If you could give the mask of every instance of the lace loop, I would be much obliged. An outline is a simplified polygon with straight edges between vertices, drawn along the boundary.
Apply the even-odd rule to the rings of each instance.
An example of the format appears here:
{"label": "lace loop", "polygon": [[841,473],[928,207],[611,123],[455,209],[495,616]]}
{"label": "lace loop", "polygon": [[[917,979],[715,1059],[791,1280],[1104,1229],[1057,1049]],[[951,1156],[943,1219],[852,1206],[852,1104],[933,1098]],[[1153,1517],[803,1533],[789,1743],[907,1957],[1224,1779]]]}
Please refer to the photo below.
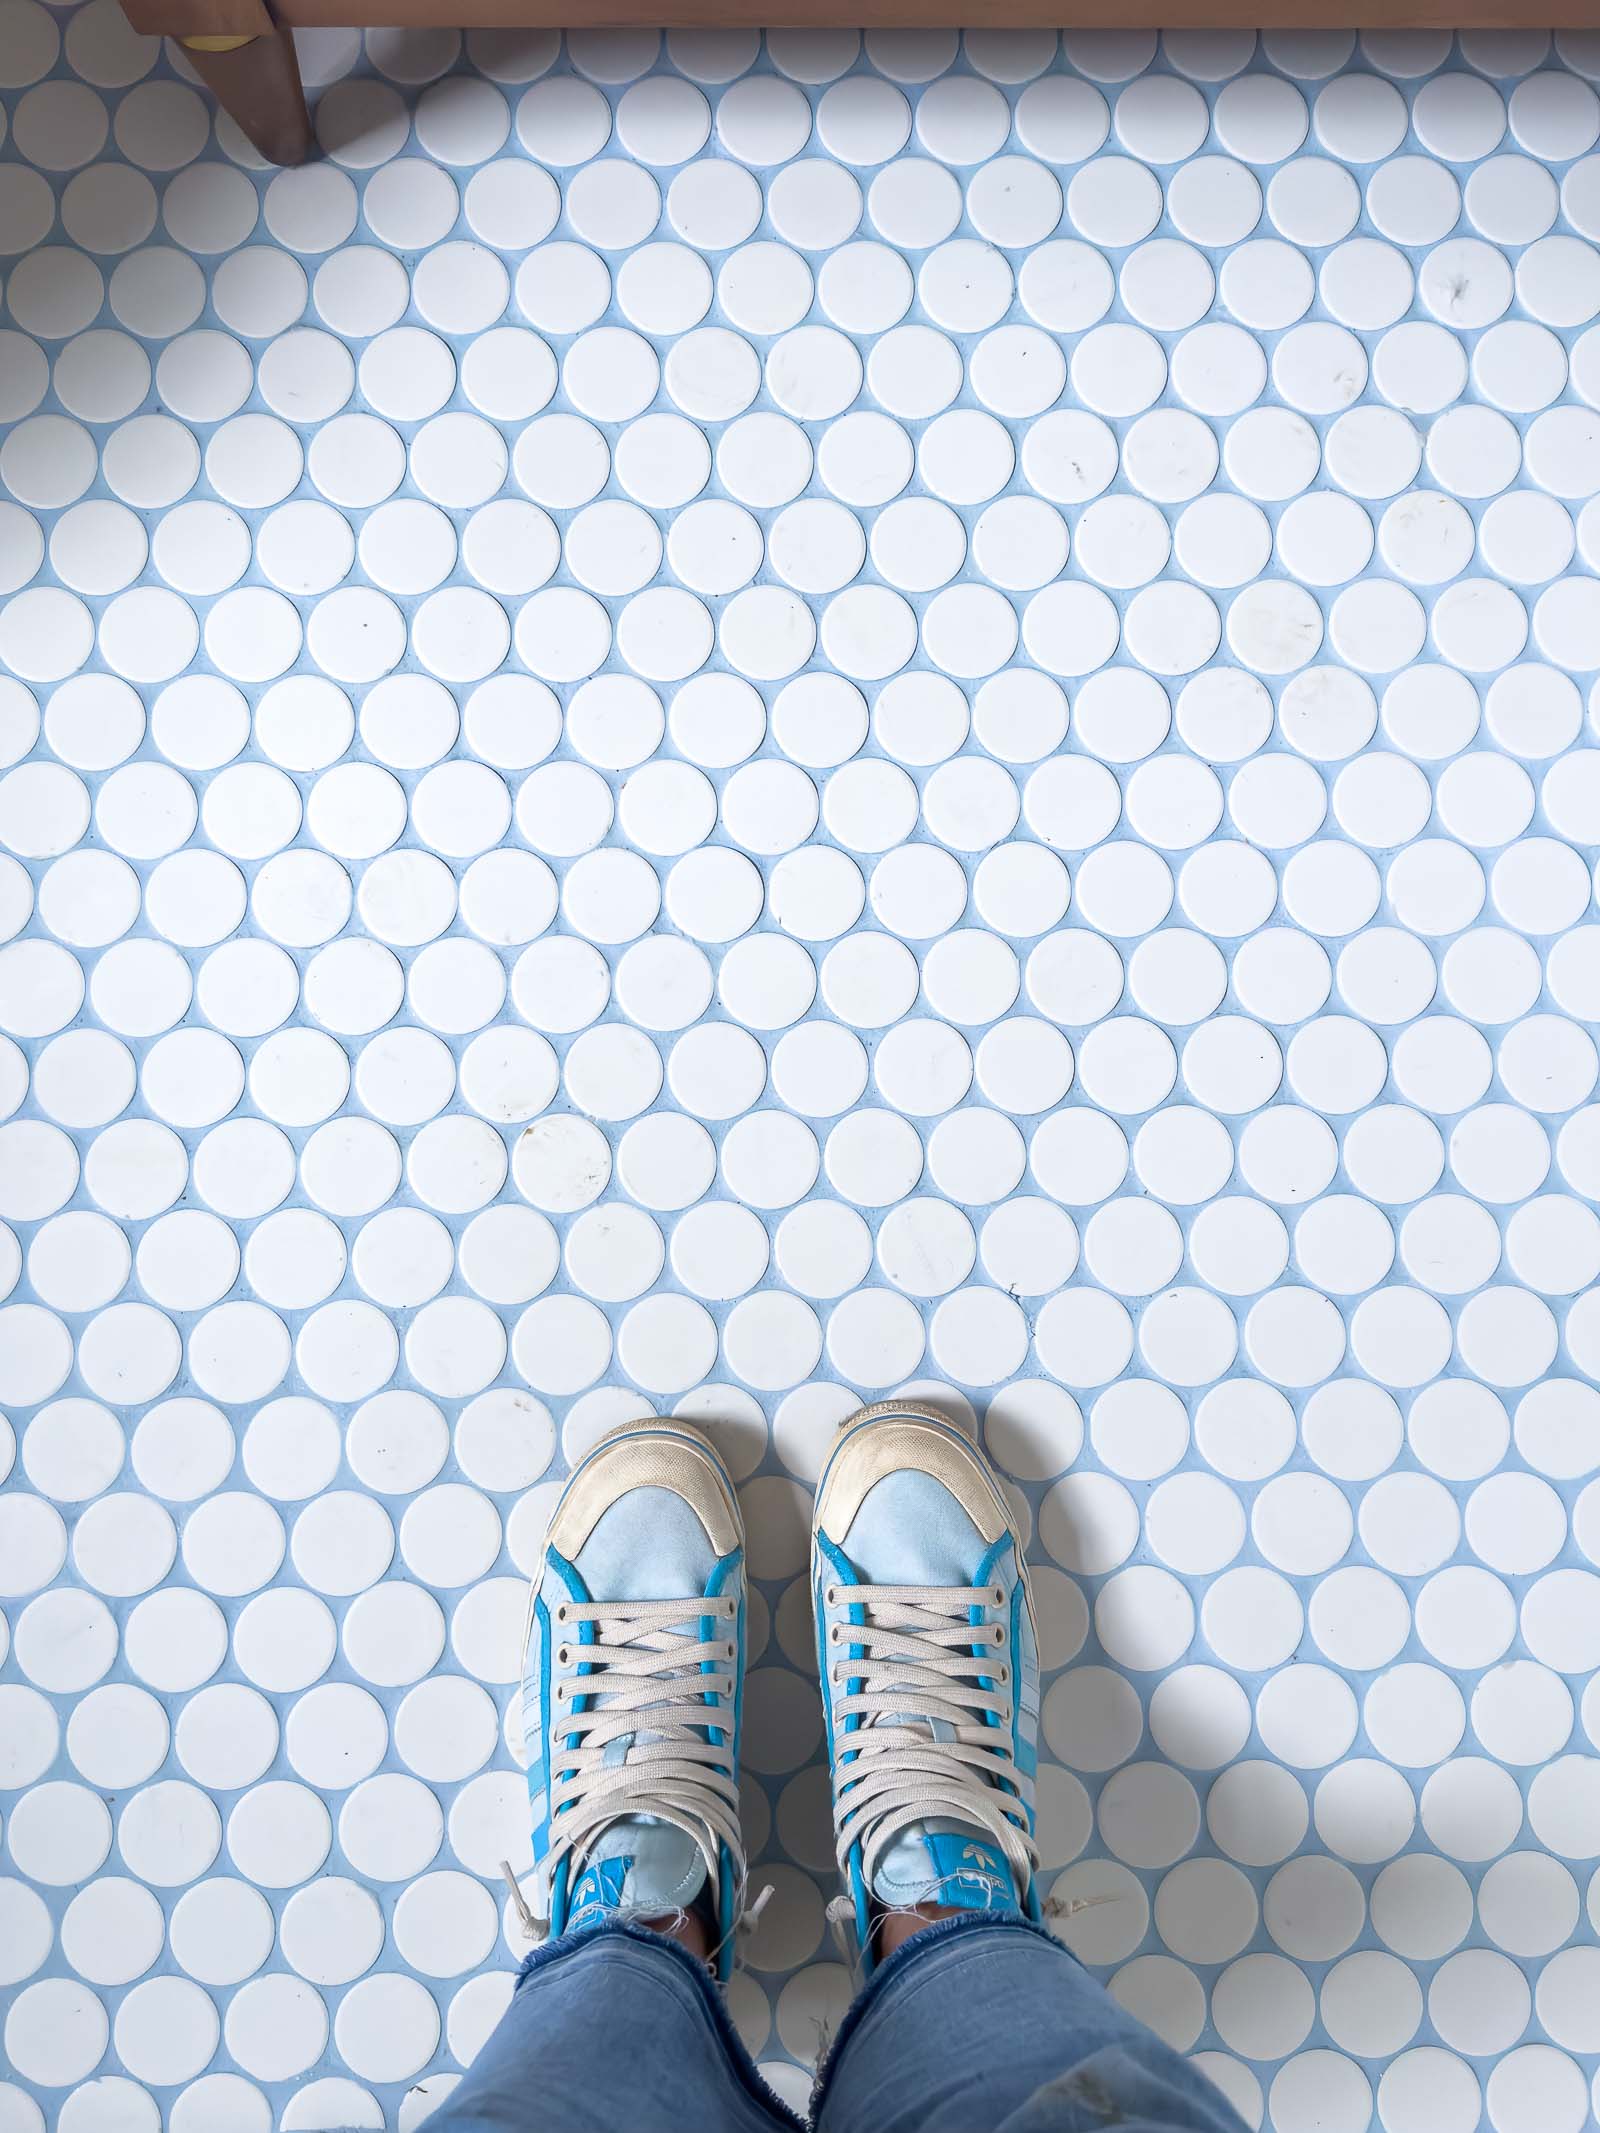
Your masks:
{"label": "lace loop", "polygon": [[1005,1854],[1020,1888],[1030,1881],[1039,1856],[1028,1827],[1034,1785],[1015,1764],[1007,1677],[988,1655],[1007,1640],[1004,1625],[985,1625],[981,1615],[996,1604],[997,1588],[865,1585],[829,1587],[829,1605],[860,1611],[862,1620],[835,1626],[850,1655],[829,1660],[833,1719],[841,1734],[834,1775],[835,1826],[840,1870],[848,1877],[849,1854],[859,1841],[869,1884],[882,1851],[907,1826],[937,1815],[982,1828]]}
{"label": "lace loop", "polygon": [[582,1672],[557,1684],[553,1701],[562,1708],[548,1743],[550,1842],[547,1869],[552,1876],[563,1858],[582,1855],[602,1831],[621,1815],[644,1815],[679,1827],[696,1842],[715,1887],[721,1844],[742,1863],[732,1719],[737,1642],[705,1633],[708,1620],[734,1620],[737,1601],[719,1598],[563,1603],[570,1642],[556,1655],[562,1666],[576,1660]]}

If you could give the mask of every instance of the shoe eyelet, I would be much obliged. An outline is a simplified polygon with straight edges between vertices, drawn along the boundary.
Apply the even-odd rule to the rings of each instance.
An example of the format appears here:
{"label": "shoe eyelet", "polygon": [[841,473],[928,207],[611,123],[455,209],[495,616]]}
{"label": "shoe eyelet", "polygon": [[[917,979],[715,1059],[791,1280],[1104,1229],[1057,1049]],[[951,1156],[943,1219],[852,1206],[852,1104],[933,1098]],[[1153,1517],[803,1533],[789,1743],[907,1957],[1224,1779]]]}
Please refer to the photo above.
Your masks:
{"label": "shoe eyelet", "polygon": [[838,1645],[842,1640],[842,1630],[839,1624],[830,1625],[829,1634],[829,1640],[831,1644]]}
{"label": "shoe eyelet", "polygon": [[1007,1633],[1003,1625],[995,1625],[993,1632],[993,1642],[998,1647],[1004,1646],[1007,1640]]}
{"label": "shoe eyelet", "polygon": [[557,1665],[563,1667],[570,1665],[572,1661],[571,1649],[568,1645],[564,1644],[558,1647],[555,1655]]}
{"label": "shoe eyelet", "polygon": [[559,1603],[556,1608],[554,1618],[559,1623],[565,1623],[568,1617],[568,1603]]}
{"label": "shoe eyelet", "polygon": [[997,1681],[1003,1685],[1009,1682],[1010,1675],[1009,1666],[1003,1663],[997,1671]]}
{"label": "shoe eyelet", "polygon": [[1004,1594],[1001,1588],[995,1587],[991,1597],[991,1605],[997,1608],[1004,1606]]}

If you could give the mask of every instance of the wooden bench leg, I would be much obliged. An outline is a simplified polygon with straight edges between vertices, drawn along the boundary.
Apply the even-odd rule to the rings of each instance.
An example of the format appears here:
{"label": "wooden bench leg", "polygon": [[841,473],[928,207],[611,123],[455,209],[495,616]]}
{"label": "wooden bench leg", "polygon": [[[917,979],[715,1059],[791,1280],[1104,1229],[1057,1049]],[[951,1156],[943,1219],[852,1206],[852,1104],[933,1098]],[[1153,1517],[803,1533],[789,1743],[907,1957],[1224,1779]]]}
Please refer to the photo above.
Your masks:
{"label": "wooden bench leg", "polygon": [[276,164],[288,165],[302,163],[313,151],[313,137],[291,32],[282,25],[264,34],[250,38],[189,36],[180,39],[187,57],[223,109],[264,157]]}

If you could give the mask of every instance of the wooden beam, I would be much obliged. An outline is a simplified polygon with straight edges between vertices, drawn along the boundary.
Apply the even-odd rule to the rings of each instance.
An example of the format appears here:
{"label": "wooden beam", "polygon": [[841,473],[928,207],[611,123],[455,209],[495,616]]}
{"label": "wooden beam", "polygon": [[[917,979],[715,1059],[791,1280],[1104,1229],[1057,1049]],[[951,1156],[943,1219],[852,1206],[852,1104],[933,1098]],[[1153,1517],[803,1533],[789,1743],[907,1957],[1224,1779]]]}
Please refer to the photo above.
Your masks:
{"label": "wooden beam", "polygon": [[[1366,0],[803,0],[602,0],[594,7],[579,7],[574,0],[276,0],[275,19],[295,27],[377,26],[564,27],[581,17],[584,28],[656,26],[956,27],[1177,28],[1528,28],[1600,28],[1600,0]],[[262,0],[121,0],[130,23],[142,32],[169,35],[259,35],[271,24]]]}
{"label": "wooden beam", "polygon": [[253,38],[271,33],[275,24],[262,0],[121,0],[122,9],[132,27],[140,33],[181,39],[191,36],[235,36]]}
{"label": "wooden beam", "polygon": [[313,137],[291,31],[281,26],[252,37],[220,35],[183,37],[184,53],[210,91],[251,143],[270,162],[283,165],[302,163],[313,150]]}
{"label": "wooden beam", "polygon": [[874,27],[1257,28],[1528,28],[1600,28],[1600,0],[1449,0],[807,0],[802,9],[794,0],[683,0],[606,0],[580,11],[571,0],[470,0],[461,8],[446,0],[277,0],[278,18],[296,26],[358,26],[565,27],[581,14],[582,27]]}

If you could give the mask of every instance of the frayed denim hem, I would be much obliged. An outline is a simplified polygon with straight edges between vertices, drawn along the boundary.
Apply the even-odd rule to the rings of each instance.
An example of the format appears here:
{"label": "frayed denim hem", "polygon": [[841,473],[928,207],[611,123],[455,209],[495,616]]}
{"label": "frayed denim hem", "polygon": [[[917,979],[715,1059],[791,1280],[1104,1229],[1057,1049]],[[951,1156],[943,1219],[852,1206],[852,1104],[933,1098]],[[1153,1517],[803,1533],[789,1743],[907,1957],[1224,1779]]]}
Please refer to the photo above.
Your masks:
{"label": "frayed denim hem", "polygon": [[816,2125],[835,2072],[857,2029],[887,1991],[892,1991],[898,1980],[937,1947],[953,1939],[974,1934],[1027,1934],[1044,1940],[1071,1963],[1077,1961],[1045,1925],[1018,1915],[997,1917],[991,1913],[974,1913],[938,1920],[914,1933],[879,1966],[856,1994],[815,2077],[809,2103],[810,2123]]}
{"label": "frayed denim hem", "polygon": [[695,1987],[732,2070],[751,2099],[771,2114],[778,2125],[792,2133],[806,2133],[806,2121],[797,2116],[764,2080],[732,2022],[725,2001],[709,1969],[677,1941],[629,1920],[615,1919],[604,1924],[555,1938],[532,1950],[522,1963],[513,1994],[520,1994],[540,1970],[581,1956],[586,1949],[621,1938],[662,1952],[667,1960],[677,1964]]}

